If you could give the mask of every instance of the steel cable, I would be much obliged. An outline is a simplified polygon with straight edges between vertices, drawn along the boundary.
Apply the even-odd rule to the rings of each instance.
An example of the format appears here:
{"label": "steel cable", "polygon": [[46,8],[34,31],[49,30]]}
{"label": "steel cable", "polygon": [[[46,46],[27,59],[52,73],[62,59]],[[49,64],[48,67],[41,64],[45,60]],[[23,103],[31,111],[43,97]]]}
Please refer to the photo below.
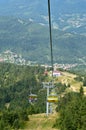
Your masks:
{"label": "steel cable", "polygon": [[49,22],[49,31],[50,39],[50,43],[51,55],[51,60],[52,72],[52,78],[53,76],[53,55],[52,42],[52,36],[51,23],[51,13],[50,4],[50,0],[48,0],[48,10]]}

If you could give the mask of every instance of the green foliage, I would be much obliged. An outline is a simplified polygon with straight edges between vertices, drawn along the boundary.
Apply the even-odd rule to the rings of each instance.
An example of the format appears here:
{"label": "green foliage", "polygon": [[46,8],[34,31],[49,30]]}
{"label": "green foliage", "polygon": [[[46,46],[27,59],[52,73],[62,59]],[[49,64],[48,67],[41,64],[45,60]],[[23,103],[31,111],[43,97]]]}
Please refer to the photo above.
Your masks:
{"label": "green foliage", "polygon": [[19,112],[19,117],[22,119],[20,120],[28,121],[28,114],[26,110],[21,110],[23,111]]}
{"label": "green foliage", "polygon": [[19,119],[15,119],[13,123],[13,128],[16,129],[14,128],[18,129],[20,128],[20,126]]}
{"label": "green foliage", "polygon": [[5,111],[2,111],[2,114],[0,122],[0,128],[2,128],[2,130],[6,130],[4,129],[8,130],[13,129],[11,128],[16,129],[22,128],[23,124],[24,126],[24,121],[27,121],[28,120],[28,116],[26,111],[21,110],[21,112],[15,111],[9,110],[11,111],[7,110],[3,110]]}
{"label": "green foliage", "polygon": [[[45,113],[46,109],[45,106],[46,108],[46,89],[41,89],[38,93],[38,97],[37,102],[35,107],[37,111],[37,113]],[[41,106],[42,106],[42,107],[41,108]]]}
{"label": "green foliage", "polygon": [[59,109],[58,109],[60,113],[60,116],[58,120],[57,118],[55,125],[54,123],[54,127],[55,127],[59,128],[58,127],[62,130],[85,130],[86,126],[86,122],[85,124],[86,120],[86,97],[83,96],[83,97],[79,95],[83,95],[82,93],[83,91],[81,90],[83,90],[81,87],[80,92],[81,94],[76,94],[72,93],[65,95],[66,96],[61,99],[60,100],[58,104]]}
{"label": "green foliage", "polygon": [[78,76],[74,78],[76,81],[83,81],[83,78],[80,76]]}
{"label": "green foliage", "polygon": [[80,97],[83,97],[84,95],[84,91],[82,85],[80,88]]}
{"label": "green foliage", "polygon": [[5,125],[3,120],[1,118],[0,121],[0,130],[4,130],[4,125]]}
{"label": "green foliage", "polygon": [[26,107],[28,103],[28,95],[31,91],[33,94],[35,90],[36,95],[38,92],[40,88],[41,90],[40,86],[42,79],[40,81],[39,77],[41,77],[38,75],[42,75],[40,76],[42,77],[43,70],[39,67],[38,68],[36,67],[23,66],[19,66],[11,64],[6,64],[2,63],[4,64],[0,64],[0,86],[1,84],[0,91],[0,99],[1,103],[0,108],[1,106],[1,105],[5,105],[5,103],[9,103],[10,101],[10,107],[12,108],[13,105],[14,109],[16,105],[25,106],[23,105],[24,103]]}
{"label": "green foliage", "polygon": [[60,82],[55,84],[57,91],[58,94],[60,94],[65,91],[66,88],[70,87],[70,84],[66,85],[67,84],[63,84]]}
{"label": "green foliage", "polygon": [[[24,126],[24,121],[25,123],[28,119],[28,115],[30,114],[44,112],[45,110],[45,92],[42,87],[41,83],[45,78],[43,75],[44,71],[44,68],[39,67],[41,66],[36,67],[26,66],[21,66],[12,64],[8,64],[2,63],[4,64],[0,64],[0,112],[1,110],[0,117],[0,128],[4,128],[1,130],[7,129],[16,128],[16,129],[25,127]],[[38,99],[37,102],[31,103],[29,103],[29,96],[30,92],[33,93],[37,94]],[[43,79],[42,77],[43,76]]]}

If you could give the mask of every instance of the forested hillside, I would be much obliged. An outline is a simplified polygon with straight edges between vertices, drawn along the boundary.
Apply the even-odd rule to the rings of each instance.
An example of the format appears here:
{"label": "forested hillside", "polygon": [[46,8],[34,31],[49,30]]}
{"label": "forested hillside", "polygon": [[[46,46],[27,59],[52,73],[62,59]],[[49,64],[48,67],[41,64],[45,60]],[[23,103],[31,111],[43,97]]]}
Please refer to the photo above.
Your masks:
{"label": "forested hillside", "polygon": [[[37,113],[44,112],[45,110],[45,99],[46,97],[45,90],[41,90],[43,89],[41,82],[43,81],[44,77],[43,75],[44,69],[39,67],[20,66],[19,66],[11,64],[0,64],[0,129],[3,130],[8,129],[24,127],[24,121],[28,120],[28,115],[33,113]],[[32,94],[37,94],[38,98],[37,102],[33,105],[30,104],[29,100],[29,96],[32,92]],[[42,96],[42,98],[39,97]]]}
{"label": "forested hillside", "polygon": [[61,130],[73,130],[71,129],[78,130],[85,130],[86,128],[86,122],[85,124],[86,120],[86,96],[83,95],[83,88],[81,88],[80,91],[80,93],[70,93],[66,95],[62,98],[60,100],[58,104],[57,110],[60,114],[59,118],[56,119],[56,122],[53,127],[54,127]]}
{"label": "forested hillside", "polygon": [[[3,130],[7,129],[7,130],[23,128],[21,129],[27,128],[29,120],[29,115],[33,114],[44,113],[46,112],[46,88],[43,88],[42,82],[49,82],[51,81],[51,77],[48,75],[44,75],[44,67],[36,66],[26,66],[22,65],[8,64],[3,63],[1,64],[0,65],[0,129]],[[77,99],[79,102],[82,110],[82,106],[83,104],[85,109],[86,105],[81,103],[85,103],[85,98],[84,94],[86,93],[85,85],[86,87],[86,79],[85,75],[81,75],[84,73],[77,75],[66,72],[61,72],[61,76],[59,77],[53,77],[54,81],[54,88],[51,90],[55,91],[58,97],[58,103],[57,103],[53,105],[54,107],[53,112],[55,112],[55,108],[57,107],[57,112],[64,112],[65,109],[65,118],[67,118],[66,115],[66,108],[64,109],[65,106],[69,107],[72,105],[70,104],[76,105],[80,105],[75,103],[77,102]],[[54,121],[52,125],[54,127],[63,127],[58,124],[61,119],[59,121],[54,124]],[[31,99],[30,95],[36,95],[36,99]],[[84,110],[82,114],[79,110],[78,112],[80,113],[80,119],[84,112]],[[65,122],[62,122],[64,126],[64,124],[65,124],[67,120],[65,120]],[[78,117],[75,117],[75,123]],[[71,121],[68,128],[71,127]],[[79,126],[81,126],[85,127],[83,122],[83,124]],[[70,114],[70,109],[67,108],[67,109],[69,112]],[[84,118],[80,121],[85,121]],[[50,74],[50,69],[48,71]],[[73,107],[73,109],[78,106]],[[62,116],[59,118],[63,118],[63,116]],[[42,125],[44,124],[41,121]],[[80,86],[83,86],[83,89],[82,87]],[[53,120],[52,117],[51,120]],[[31,128],[33,127],[31,126],[30,126]],[[47,127],[46,125],[45,129]],[[69,120],[69,115],[68,118]],[[65,105],[66,102],[66,106]],[[27,127],[26,125],[27,123]]]}

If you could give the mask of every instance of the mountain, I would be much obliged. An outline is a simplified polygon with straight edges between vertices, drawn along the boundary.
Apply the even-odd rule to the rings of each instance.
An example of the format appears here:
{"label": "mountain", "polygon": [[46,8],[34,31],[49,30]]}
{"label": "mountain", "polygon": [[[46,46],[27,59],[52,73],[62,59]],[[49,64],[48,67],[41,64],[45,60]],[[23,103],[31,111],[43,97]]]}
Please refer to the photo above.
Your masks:
{"label": "mountain", "polygon": [[[1,14],[8,15],[12,15],[21,16],[19,15],[26,17],[30,17],[32,14],[32,18],[34,15],[34,17],[42,15],[47,15],[47,5],[48,1],[47,3],[48,0],[34,0],[36,1],[27,0],[29,1],[25,0],[0,0],[0,14],[3,15]],[[64,14],[65,13],[86,13],[86,0],[71,0],[73,1],[69,0],[50,0],[51,4],[51,8],[52,12],[55,17],[60,13]]]}
{"label": "mountain", "polygon": [[[86,21],[85,19],[86,17],[86,0],[54,0],[50,0],[51,4],[51,9],[52,21],[52,25],[57,28],[62,30],[71,31],[73,32],[73,29],[76,32],[83,33],[81,32],[86,31],[85,25]],[[1,0],[0,3],[0,15],[3,16],[13,16],[19,18],[23,18],[28,19],[30,18],[37,22],[41,22],[45,24],[48,24],[47,15],[48,17],[48,0],[34,0],[36,1],[27,0],[29,1],[25,0]]]}
{"label": "mountain", "polygon": [[[26,0],[0,0],[0,43],[1,49],[0,47],[0,52],[7,50],[12,50],[15,52],[20,53],[27,59],[43,63],[48,62],[50,62],[50,52],[49,39],[48,18],[47,0],[34,0],[36,1]],[[85,63],[86,59],[85,54],[86,56],[86,50],[85,52],[86,44],[85,45],[86,37],[86,0],[57,0],[51,0],[52,30],[53,44],[53,48],[54,62],[65,63],[72,63],[76,62],[81,63]],[[83,61],[80,60],[82,59]]]}

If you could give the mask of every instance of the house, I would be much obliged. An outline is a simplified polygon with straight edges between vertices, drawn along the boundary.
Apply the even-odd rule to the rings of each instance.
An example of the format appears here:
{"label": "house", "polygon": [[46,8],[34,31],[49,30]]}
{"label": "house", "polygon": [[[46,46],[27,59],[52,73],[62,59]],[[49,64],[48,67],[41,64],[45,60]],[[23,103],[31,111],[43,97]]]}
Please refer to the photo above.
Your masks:
{"label": "house", "polygon": [[53,71],[53,76],[56,77],[61,76],[61,72],[59,71]]}

